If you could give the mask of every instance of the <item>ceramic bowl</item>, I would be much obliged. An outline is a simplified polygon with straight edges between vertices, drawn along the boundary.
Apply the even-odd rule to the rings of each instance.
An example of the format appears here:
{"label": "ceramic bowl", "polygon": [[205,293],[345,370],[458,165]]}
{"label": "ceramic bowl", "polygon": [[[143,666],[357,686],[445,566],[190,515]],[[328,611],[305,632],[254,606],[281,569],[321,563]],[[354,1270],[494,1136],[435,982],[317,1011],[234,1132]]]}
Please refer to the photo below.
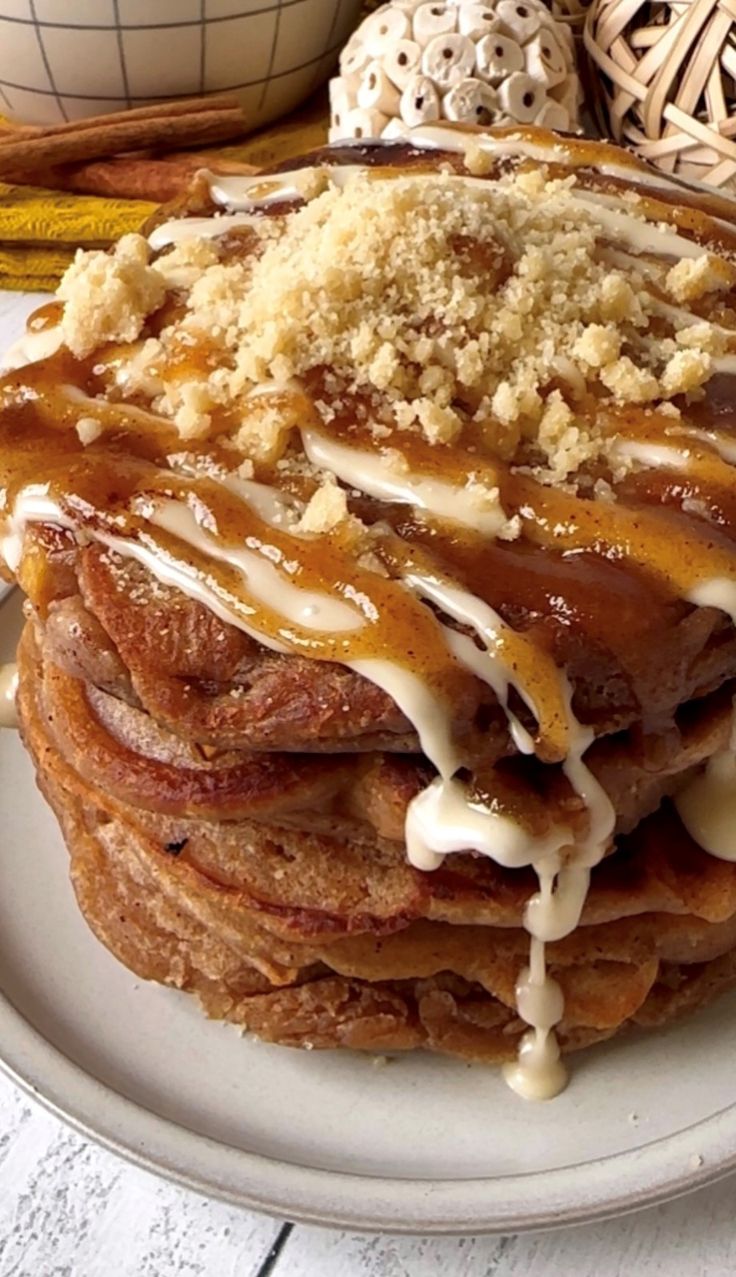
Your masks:
{"label": "ceramic bowl", "polygon": [[357,20],[361,0],[0,0],[0,114],[25,122],[52,123],[121,109],[161,99],[211,92],[236,92],[255,127],[291,110],[327,78],[346,39]]}

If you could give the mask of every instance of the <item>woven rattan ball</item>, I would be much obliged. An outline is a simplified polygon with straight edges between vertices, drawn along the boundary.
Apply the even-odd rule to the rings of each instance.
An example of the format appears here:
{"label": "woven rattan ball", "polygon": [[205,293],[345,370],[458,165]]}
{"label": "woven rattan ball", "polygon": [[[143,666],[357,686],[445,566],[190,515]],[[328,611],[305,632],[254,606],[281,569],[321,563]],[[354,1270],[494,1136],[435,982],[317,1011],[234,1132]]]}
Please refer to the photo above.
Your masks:
{"label": "woven rattan ball", "polygon": [[586,50],[600,72],[600,106],[605,126],[615,140],[629,143],[637,153],[668,172],[714,185],[736,187],[736,7],[728,0],[671,0],[654,3],[649,0],[595,0],[587,19],[584,37]]}
{"label": "woven rattan ball", "polygon": [[576,38],[582,35],[583,26],[590,6],[590,0],[548,0],[549,6],[554,17],[559,21],[569,25]]}

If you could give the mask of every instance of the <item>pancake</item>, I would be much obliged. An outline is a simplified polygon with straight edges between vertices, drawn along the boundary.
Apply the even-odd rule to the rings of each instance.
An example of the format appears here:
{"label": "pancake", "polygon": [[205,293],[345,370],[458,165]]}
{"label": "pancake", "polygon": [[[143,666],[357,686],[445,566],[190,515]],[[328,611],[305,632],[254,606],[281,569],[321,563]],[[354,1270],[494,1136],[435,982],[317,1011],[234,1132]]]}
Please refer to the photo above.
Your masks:
{"label": "pancake", "polygon": [[382,1051],[423,1049],[501,1065],[522,1095],[546,1099],[565,1085],[564,1055],[634,1027],[654,1027],[704,1004],[736,981],[736,764],[733,755],[736,587],[733,415],[736,337],[736,203],[668,178],[615,148],[529,129],[477,130],[424,126],[397,143],[334,145],[255,178],[200,173],[189,195],[109,253],[80,254],[61,285],[59,302],[39,312],[0,387],[0,557],[30,599],[19,655],[18,720],[40,784],[64,831],[78,905],[96,936],[139,976],[193,992],[207,1013],[285,1045]]}
{"label": "pancake", "polygon": [[[492,862],[458,864],[455,885],[407,866],[402,848],[352,840],[349,856],[340,822],[330,835],[308,833],[257,819],[230,821],[225,838],[219,820],[170,818],[161,812],[163,786],[155,794],[156,812],[113,797],[98,766],[97,725],[88,724],[92,768],[73,769],[56,745],[70,709],[58,692],[46,696],[36,640],[29,626],[20,647],[21,709],[25,741],[39,769],[43,791],[60,819],[70,851],[72,880],[81,910],[99,938],[139,975],[194,992],[207,1012],[288,1045],[379,1050],[430,1049],[472,1060],[499,1063],[513,1059],[525,1026],[515,1011],[515,981],[529,947],[522,916],[531,883],[502,884],[486,871]],[[577,1050],[628,1026],[660,1024],[736,983],[736,868],[707,856],[690,840],[671,809],[661,809],[594,872],[582,925],[572,935],[548,947],[549,971],[565,993],[565,1015],[557,1030],[563,1051]]]}

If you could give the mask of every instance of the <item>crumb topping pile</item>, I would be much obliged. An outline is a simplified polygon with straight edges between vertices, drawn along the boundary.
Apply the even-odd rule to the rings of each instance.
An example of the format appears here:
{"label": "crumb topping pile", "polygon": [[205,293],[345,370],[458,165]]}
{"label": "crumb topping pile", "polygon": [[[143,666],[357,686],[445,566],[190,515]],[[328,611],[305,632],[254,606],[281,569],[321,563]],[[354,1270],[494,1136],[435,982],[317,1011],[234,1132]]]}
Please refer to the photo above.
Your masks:
{"label": "crumb topping pile", "polygon": [[[610,451],[611,432],[601,428],[601,413],[624,404],[667,405],[679,395],[695,395],[711,375],[713,357],[727,348],[727,333],[693,312],[701,296],[732,287],[736,273],[725,260],[706,253],[676,262],[619,250],[610,242],[593,206],[577,198],[575,175],[550,180],[543,166],[485,181],[443,172],[385,175],[358,170],[336,184],[311,183],[313,198],[286,216],[254,217],[241,240],[248,250],[221,261],[218,238],[187,238],[152,262],[146,240],[126,235],[113,254],[80,253],[62,283],[64,341],[82,358],[106,342],[135,342],[170,289],[184,302],[174,320],[119,361],[117,393],[148,396],[156,411],[172,418],[184,440],[205,437],[222,409],[241,411],[236,440],[243,457],[272,461],[284,452],[293,423],[268,404],[244,403],[250,391],[266,383],[283,386],[318,370],[327,391],[316,404],[325,422],[341,411],[343,395],[362,396],[378,444],[392,431],[417,433],[434,446],[451,444],[472,428],[493,456],[532,466],[545,482],[563,482]],[[629,218],[638,221],[635,197],[626,200]],[[186,351],[207,349],[198,366]]]}

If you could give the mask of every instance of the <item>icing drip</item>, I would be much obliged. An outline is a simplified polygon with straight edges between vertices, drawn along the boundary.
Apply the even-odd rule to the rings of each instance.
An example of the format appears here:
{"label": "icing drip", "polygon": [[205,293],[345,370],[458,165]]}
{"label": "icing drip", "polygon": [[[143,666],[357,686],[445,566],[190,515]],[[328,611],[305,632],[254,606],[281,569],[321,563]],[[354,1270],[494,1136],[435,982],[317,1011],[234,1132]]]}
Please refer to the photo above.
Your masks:
{"label": "icing drip", "polygon": [[688,591],[685,595],[686,600],[701,607],[712,607],[729,615],[734,624],[736,624],[736,582],[725,577],[714,577],[700,582]]}
{"label": "icing drip", "polygon": [[512,663],[505,657],[502,639],[508,629],[498,614],[489,606],[468,592],[429,576],[418,573],[409,573],[404,578],[408,586],[421,596],[429,599],[455,620],[473,627],[477,636],[484,641],[484,650],[480,650],[468,636],[449,628],[445,628],[445,638],[448,645],[469,669],[492,687],[506,714],[513,740],[521,753],[530,754],[534,752],[534,740],[508,706],[509,689],[513,687],[527,704],[536,717],[541,717],[525,686],[515,675]]}
{"label": "icing drip", "polygon": [[674,799],[680,818],[693,839],[707,852],[722,860],[736,863],[736,720],[735,716],[729,747],[714,754],[708,761],[703,771],[693,778]]}
{"label": "icing drip", "polygon": [[571,747],[562,768],[574,790],[582,800],[588,812],[588,829],[582,838],[575,839],[568,828],[553,828],[543,837],[532,838],[517,823],[473,800],[467,786],[450,777],[440,777],[410,803],[406,827],[407,849],[411,863],[425,871],[437,869],[446,855],[470,848],[509,868],[533,867],[539,880],[539,891],[528,900],[523,922],[531,937],[529,967],[522,973],[516,988],[517,1012],[530,1027],[521,1044],[516,1062],[503,1070],[510,1087],[529,1100],[553,1098],[564,1087],[567,1075],[560,1054],[555,1030],[564,1015],[564,999],[558,984],[546,974],[546,943],[561,940],[577,928],[588,892],[591,868],[602,859],[613,833],[616,815],[607,794],[582,759],[594,737],[592,730],[580,726],[571,710],[571,685],[560,672],[570,731]]}
{"label": "icing drip", "polygon": [[17,728],[18,722],[15,701],[18,683],[18,670],[15,664],[11,663],[0,665],[0,728]]}
{"label": "icing drip", "polygon": [[554,1098],[566,1085],[567,1072],[560,1058],[559,1047],[554,1030],[564,1014],[564,999],[559,985],[547,975],[543,943],[532,938],[530,949],[530,965],[521,972],[515,988],[518,1014],[531,1028],[522,1038],[516,1062],[504,1066],[504,1076],[510,1087],[525,1099],[542,1100]]}
{"label": "icing drip", "polygon": [[361,170],[362,166],[348,164],[337,166],[329,165],[307,166],[280,174],[270,175],[257,174],[250,176],[235,175],[231,176],[217,175],[203,171],[201,175],[207,178],[211,199],[218,205],[232,212],[267,208],[271,205],[302,200],[327,180],[336,185],[343,185],[352,175]]}
{"label": "icing drip", "polygon": [[704,771],[689,783],[683,791],[676,797],[675,802],[680,818],[693,839],[706,851],[722,860],[736,862],[736,757],[731,749],[717,752],[707,763]]}
{"label": "icing drip", "polygon": [[326,595],[292,584],[281,570],[267,558],[247,549],[224,549],[212,534],[203,528],[192,511],[181,503],[163,500],[148,513],[149,523],[174,535],[180,540],[197,548],[215,560],[230,564],[238,569],[248,582],[249,591],[262,603],[268,603],[284,620],[309,630],[336,633],[355,630],[364,623],[357,608]]}
{"label": "icing drip", "polygon": [[467,785],[454,778],[439,776],[410,803],[405,830],[409,861],[422,870],[437,869],[446,855],[473,850],[508,868],[520,868],[555,854],[570,841],[570,832],[566,828],[553,829],[543,836],[532,839],[516,821],[501,813],[489,810],[485,804],[474,799]]}
{"label": "icing drip", "polygon": [[38,360],[49,357],[57,352],[62,342],[62,337],[60,324],[40,331],[28,331],[4,352],[0,366],[3,371],[16,369]]}
{"label": "icing drip", "polygon": [[221,214],[210,217],[196,217],[168,222],[157,226],[149,236],[149,244],[154,251],[160,251],[165,248],[194,238],[205,239],[212,239],[224,234],[236,227],[248,227],[254,225],[254,213],[232,213],[226,217]]}
{"label": "icing drip", "polygon": [[379,499],[413,505],[436,516],[446,518],[471,528],[485,536],[496,536],[503,526],[506,516],[498,500],[489,507],[474,501],[472,492],[443,480],[411,474],[408,470],[399,470],[384,456],[337,443],[309,429],[302,429],[302,437],[306,454],[312,463],[330,470],[345,483]]}

